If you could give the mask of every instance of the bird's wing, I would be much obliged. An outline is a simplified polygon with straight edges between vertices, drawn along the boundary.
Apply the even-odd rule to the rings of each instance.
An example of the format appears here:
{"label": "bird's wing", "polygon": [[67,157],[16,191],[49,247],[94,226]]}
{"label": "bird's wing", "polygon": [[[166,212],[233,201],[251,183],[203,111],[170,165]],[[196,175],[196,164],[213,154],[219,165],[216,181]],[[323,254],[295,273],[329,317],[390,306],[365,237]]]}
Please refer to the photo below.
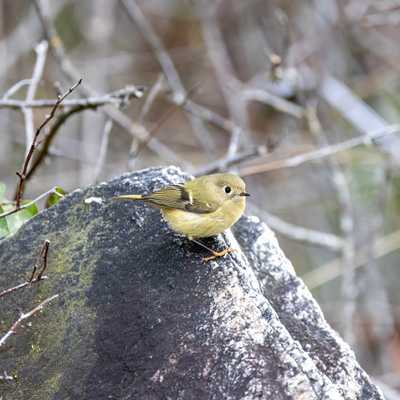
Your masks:
{"label": "bird's wing", "polygon": [[171,185],[144,197],[144,199],[158,206],[162,207],[175,208],[185,210],[196,213],[210,213],[217,210],[218,205],[206,203],[197,199],[192,195],[191,191],[186,189],[183,185]]}

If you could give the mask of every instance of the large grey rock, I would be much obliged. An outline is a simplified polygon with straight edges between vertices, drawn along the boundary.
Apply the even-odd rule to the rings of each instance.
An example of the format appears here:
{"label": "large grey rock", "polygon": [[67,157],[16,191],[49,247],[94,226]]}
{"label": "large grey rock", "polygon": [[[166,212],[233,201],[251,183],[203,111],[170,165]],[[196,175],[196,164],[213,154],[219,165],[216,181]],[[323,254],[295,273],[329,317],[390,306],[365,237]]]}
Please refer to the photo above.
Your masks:
{"label": "large grey rock", "polygon": [[[381,394],[358,364],[352,351],[327,324],[318,306],[281,251],[272,232],[255,217],[243,218],[231,233],[208,243],[215,247],[227,244],[243,250],[208,264],[202,263],[203,250],[172,232],[161,219],[158,211],[145,205],[111,201],[112,196],[123,193],[144,193],[167,184],[182,182],[187,176],[174,167],[162,169],[152,169],[130,174],[98,186],[74,192],[59,203],[28,222],[15,236],[0,243],[1,288],[17,283],[30,272],[38,250],[44,238],[51,241],[48,270],[49,280],[0,300],[1,329],[5,330],[15,318],[19,308],[26,310],[52,294],[59,293],[60,297],[9,340],[7,348],[0,355],[0,371],[18,375],[15,381],[0,384],[4,400],[35,399],[272,399],[382,399]],[[83,200],[94,197],[96,201],[86,204]]]}

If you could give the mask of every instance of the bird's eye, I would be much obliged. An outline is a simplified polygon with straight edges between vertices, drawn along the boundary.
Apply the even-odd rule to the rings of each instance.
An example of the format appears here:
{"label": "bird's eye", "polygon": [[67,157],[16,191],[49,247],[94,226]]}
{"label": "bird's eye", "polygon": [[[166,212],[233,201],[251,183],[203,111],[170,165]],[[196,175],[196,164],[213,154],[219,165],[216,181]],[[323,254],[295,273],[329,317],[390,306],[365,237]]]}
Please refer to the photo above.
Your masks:
{"label": "bird's eye", "polygon": [[225,189],[225,193],[229,194],[231,191],[231,187],[227,186],[225,186],[224,191]]}

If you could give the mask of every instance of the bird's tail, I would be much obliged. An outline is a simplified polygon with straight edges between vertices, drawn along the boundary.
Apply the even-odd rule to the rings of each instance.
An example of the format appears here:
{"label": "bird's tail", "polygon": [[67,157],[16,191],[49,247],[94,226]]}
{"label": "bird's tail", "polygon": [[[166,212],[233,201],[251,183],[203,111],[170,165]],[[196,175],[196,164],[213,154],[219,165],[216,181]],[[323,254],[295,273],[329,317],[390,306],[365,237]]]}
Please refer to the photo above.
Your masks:
{"label": "bird's tail", "polygon": [[144,200],[144,196],[140,195],[130,194],[132,195],[125,195],[117,196],[113,197],[113,199],[122,200]]}

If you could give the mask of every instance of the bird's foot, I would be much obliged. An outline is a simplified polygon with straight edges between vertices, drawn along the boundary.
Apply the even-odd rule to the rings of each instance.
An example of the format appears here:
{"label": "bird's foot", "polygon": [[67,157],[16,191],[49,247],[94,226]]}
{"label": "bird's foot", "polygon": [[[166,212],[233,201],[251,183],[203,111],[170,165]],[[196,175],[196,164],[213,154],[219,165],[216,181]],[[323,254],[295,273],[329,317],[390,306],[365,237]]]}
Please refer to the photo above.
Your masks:
{"label": "bird's foot", "polygon": [[213,255],[208,257],[204,257],[202,261],[207,262],[215,259],[221,257],[225,256],[225,255],[236,251],[238,250],[230,247],[227,248],[219,252],[211,250],[210,248],[210,252],[211,251]]}

